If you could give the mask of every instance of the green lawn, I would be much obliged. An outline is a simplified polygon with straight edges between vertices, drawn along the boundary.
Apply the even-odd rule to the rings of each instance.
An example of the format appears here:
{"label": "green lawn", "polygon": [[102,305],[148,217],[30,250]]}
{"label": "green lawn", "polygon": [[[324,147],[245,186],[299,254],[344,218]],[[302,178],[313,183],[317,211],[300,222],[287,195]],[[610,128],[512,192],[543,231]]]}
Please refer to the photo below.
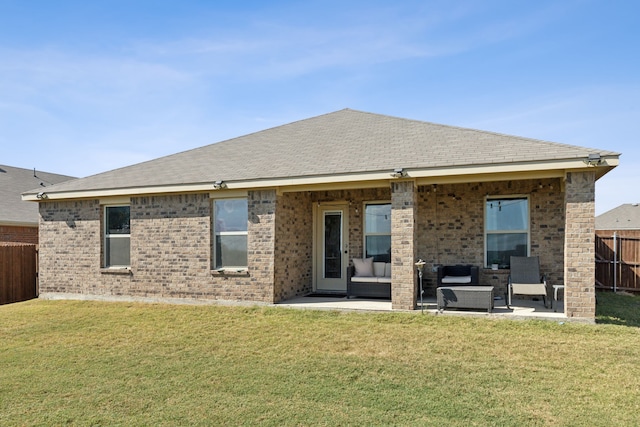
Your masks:
{"label": "green lawn", "polygon": [[507,425],[632,426],[640,424],[640,298],[599,293],[598,321],[610,324],[588,325],[556,322],[497,320],[411,313],[366,314],[256,307],[182,306],[36,300],[24,303],[0,306],[0,425],[461,425]]}

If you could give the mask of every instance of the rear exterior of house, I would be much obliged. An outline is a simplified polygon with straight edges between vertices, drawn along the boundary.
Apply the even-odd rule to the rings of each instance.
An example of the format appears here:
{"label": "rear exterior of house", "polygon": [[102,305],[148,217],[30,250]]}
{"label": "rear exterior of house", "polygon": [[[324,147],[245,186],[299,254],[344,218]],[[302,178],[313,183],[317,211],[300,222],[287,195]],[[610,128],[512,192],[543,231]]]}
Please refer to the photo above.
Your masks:
{"label": "rear exterior of house", "polygon": [[[433,293],[435,278],[432,267],[443,264],[473,264],[481,267],[480,285],[494,285],[498,294],[505,293],[511,255],[537,255],[550,284],[564,284],[566,317],[591,318],[595,317],[594,254],[594,208],[595,180],[617,165],[619,154],[347,110],[343,110],[194,150],[54,187],[40,199],[40,296],[178,298],[275,303],[312,292],[345,293],[347,266],[353,258],[369,257],[391,264],[391,296],[393,309],[413,310],[416,306],[417,282],[414,263],[420,258],[427,262],[425,285]],[[489,268],[494,261],[501,265],[498,271]],[[25,194],[24,198],[34,200],[35,194]]]}

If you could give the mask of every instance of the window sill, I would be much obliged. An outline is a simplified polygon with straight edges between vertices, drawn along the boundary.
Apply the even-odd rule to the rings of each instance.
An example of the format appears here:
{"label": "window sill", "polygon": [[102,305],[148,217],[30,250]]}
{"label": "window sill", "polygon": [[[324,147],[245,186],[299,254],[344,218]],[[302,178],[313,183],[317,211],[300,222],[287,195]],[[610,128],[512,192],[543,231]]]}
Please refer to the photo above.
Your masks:
{"label": "window sill", "polygon": [[211,270],[211,275],[214,276],[249,276],[249,273],[247,268],[223,268],[219,269]]}
{"label": "window sill", "polygon": [[132,272],[130,267],[108,267],[106,268],[101,268],[100,271],[101,274],[105,274],[124,275],[132,275]]}

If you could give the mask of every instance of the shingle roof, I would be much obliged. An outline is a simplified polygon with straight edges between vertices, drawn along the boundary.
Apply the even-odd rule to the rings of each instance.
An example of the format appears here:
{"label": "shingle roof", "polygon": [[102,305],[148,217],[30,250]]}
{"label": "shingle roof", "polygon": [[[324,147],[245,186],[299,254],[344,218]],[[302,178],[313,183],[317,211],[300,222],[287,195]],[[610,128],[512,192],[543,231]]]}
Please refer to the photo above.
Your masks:
{"label": "shingle roof", "polygon": [[623,204],[596,217],[595,222],[596,230],[629,230],[631,229],[640,230],[640,207],[637,202],[632,204]]}
{"label": "shingle roof", "polygon": [[0,165],[0,224],[8,224],[12,223],[21,224],[30,224],[37,225],[39,220],[38,205],[30,202],[21,201],[21,193],[36,188],[43,188],[59,183],[73,179],[73,177],[62,175],[2,165]]}
{"label": "shingle roof", "polygon": [[449,167],[471,165],[490,165],[552,160],[584,158],[590,153],[598,152],[602,155],[619,155],[617,153],[488,132],[436,124],[345,109],[339,111],[295,122],[127,167],[110,171],[57,186],[50,190],[56,192],[65,192],[208,183],[223,180],[227,182],[266,179],[292,178],[385,171],[400,167],[407,169]]}

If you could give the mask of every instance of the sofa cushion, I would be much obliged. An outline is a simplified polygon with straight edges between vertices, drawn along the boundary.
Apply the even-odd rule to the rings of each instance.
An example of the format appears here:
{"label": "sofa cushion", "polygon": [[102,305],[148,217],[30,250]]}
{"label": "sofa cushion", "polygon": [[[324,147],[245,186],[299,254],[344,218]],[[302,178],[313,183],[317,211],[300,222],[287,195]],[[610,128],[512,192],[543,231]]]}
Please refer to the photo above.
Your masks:
{"label": "sofa cushion", "polygon": [[385,263],[385,272],[384,276],[390,278],[391,276],[391,263]]}
{"label": "sofa cushion", "polygon": [[385,263],[383,262],[373,262],[373,270],[374,276],[379,277],[384,277],[385,273]]}
{"label": "sofa cushion", "polygon": [[391,277],[378,277],[377,279],[378,283],[391,283]]}
{"label": "sofa cushion", "polygon": [[352,261],[355,268],[355,272],[354,277],[373,277],[373,258],[357,259],[354,258]]}
{"label": "sofa cushion", "polygon": [[468,276],[446,276],[442,278],[441,283],[444,284],[466,284],[471,283],[471,277],[470,275]]}
{"label": "sofa cushion", "polygon": [[378,278],[374,277],[362,277],[354,276],[351,278],[351,282],[354,283],[377,283]]}

